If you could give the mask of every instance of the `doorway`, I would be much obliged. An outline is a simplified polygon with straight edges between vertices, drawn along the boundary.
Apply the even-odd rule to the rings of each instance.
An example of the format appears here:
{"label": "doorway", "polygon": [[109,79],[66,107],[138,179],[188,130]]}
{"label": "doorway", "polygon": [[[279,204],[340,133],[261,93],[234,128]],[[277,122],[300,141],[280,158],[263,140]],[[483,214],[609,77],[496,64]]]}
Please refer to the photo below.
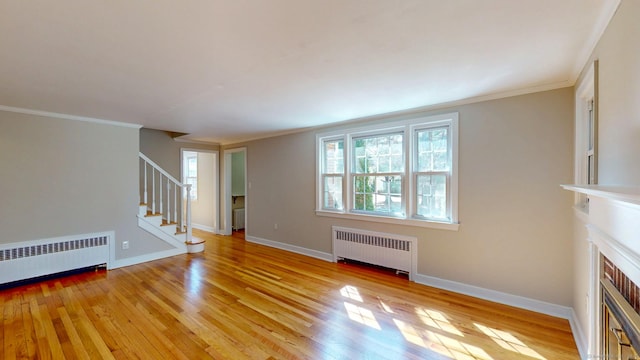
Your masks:
{"label": "doorway", "polygon": [[213,151],[194,149],[181,149],[181,181],[185,184],[192,184],[191,194],[191,211],[192,227],[201,230],[214,233],[219,233],[219,201],[218,197],[219,191],[218,178],[219,174],[218,155],[218,151]]}
{"label": "doorway", "polygon": [[224,206],[223,216],[224,230],[220,232],[226,235],[232,235],[233,230],[248,229],[248,223],[247,202],[248,204],[246,173],[247,171],[246,148],[240,148],[224,150],[224,193],[223,198]]}

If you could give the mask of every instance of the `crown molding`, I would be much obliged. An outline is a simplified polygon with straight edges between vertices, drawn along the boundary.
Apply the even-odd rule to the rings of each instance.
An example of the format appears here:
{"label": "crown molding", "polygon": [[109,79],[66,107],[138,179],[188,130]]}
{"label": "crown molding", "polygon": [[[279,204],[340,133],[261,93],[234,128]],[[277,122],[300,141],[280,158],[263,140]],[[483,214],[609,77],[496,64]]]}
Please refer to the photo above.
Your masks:
{"label": "crown molding", "polygon": [[105,125],[118,126],[123,127],[140,129],[143,125],[122,122],[102,119],[96,118],[72,115],[38,110],[14,107],[0,105],[0,111],[3,111],[16,113],[32,115],[47,117],[70,120],[87,122]]}

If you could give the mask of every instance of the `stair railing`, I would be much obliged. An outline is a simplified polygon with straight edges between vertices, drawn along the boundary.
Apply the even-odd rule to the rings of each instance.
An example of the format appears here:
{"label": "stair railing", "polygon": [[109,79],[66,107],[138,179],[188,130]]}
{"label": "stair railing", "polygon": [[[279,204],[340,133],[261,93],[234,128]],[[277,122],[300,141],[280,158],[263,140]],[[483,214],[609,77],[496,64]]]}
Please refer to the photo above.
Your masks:
{"label": "stair railing", "polygon": [[141,176],[141,204],[145,204],[149,213],[156,215],[161,215],[164,221],[168,224],[175,224],[179,231],[186,231],[186,242],[191,242],[192,236],[191,211],[191,184],[184,184],[180,182],[141,152],[140,151],[139,156]]}

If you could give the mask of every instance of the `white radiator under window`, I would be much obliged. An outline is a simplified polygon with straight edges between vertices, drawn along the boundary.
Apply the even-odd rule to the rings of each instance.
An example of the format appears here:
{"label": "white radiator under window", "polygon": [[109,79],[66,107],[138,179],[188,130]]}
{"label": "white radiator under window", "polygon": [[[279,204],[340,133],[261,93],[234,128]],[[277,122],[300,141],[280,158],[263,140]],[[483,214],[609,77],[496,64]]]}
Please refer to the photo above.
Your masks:
{"label": "white radiator under window", "polygon": [[412,281],[416,272],[417,262],[417,238],[400,235],[375,232],[365,230],[348,228],[333,226],[332,230],[334,263],[341,259],[349,259],[371,264],[385,267],[408,273]]}
{"label": "white radiator under window", "polygon": [[108,266],[110,254],[110,246],[114,236],[114,232],[107,232],[29,241],[0,245],[0,284],[2,284],[79,269],[106,264]]}

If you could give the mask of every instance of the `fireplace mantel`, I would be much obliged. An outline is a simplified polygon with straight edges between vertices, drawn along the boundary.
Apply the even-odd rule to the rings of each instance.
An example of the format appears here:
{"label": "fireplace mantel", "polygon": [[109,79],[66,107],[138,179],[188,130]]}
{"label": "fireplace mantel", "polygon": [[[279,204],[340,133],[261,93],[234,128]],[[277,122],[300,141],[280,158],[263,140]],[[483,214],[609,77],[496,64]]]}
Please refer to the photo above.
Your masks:
{"label": "fireplace mantel", "polygon": [[640,187],[631,187],[607,185],[577,185],[569,184],[567,185],[561,185],[564,189],[592,196],[598,197],[630,203],[640,205]]}

